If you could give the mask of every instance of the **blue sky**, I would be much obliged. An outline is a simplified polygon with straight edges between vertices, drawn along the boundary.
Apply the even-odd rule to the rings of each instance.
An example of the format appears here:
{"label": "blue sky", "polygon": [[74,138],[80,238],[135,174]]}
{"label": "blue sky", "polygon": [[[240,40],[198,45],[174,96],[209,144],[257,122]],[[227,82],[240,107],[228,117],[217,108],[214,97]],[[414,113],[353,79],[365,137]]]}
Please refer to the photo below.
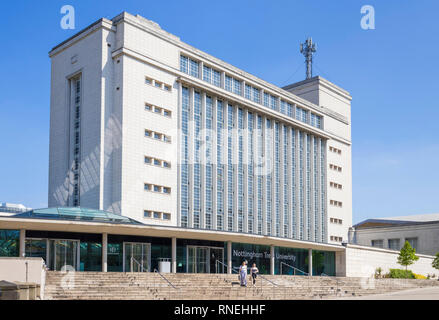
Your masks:
{"label": "blue sky", "polygon": [[[160,24],[162,28],[178,36],[184,41],[225,61],[279,86],[303,80],[305,69],[302,57],[297,48],[310,35],[318,45],[314,73],[322,76],[349,91],[352,97],[353,175],[353,211],[354,223],[369,217],[378,217],[439,212],[439,174],[438,170],[439,148],[438,136],[439,66],[438,21],[439,1],[407,1],[397,0],[375,1],[342,0],[336,1],[260,1],[156,1],[70,0],[32,1],[3,1],[0,28],[3,47],[0,62],[2,73],[0,103],[0,141],[1,145],[0,168],[0,201],[19,203],[32,207],[47,207],[50,82],[50,61],[47,53],[54,46],[101,17],[111,18],[123,11],[141,15]],[[60,8],[67,4],[73,5],[76,12],[76,30],[62,30]],[[374,6],[376,29],[365,31],[360,27],[361,7],[367,4]]]}

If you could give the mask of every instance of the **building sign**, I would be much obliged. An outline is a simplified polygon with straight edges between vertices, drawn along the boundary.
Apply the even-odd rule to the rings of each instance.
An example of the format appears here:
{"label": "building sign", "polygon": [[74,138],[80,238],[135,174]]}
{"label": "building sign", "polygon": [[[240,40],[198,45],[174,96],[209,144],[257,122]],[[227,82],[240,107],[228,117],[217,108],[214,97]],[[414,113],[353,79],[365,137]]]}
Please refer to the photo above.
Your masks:
{"label": "building sign", "polygon": [[[269,259],[272,257],[271,256],[270,252],[265,251],[261,252],[242,250],[238,250],[234,249],[232,253],[233,256],[247,259],[251,260],[256,259]],[[288,260],[294,262],[296,261],[296,257],[295,255],[287,254],[282,254],[278,253],[276,254],[275,255],[275,259],[282,260]]]}

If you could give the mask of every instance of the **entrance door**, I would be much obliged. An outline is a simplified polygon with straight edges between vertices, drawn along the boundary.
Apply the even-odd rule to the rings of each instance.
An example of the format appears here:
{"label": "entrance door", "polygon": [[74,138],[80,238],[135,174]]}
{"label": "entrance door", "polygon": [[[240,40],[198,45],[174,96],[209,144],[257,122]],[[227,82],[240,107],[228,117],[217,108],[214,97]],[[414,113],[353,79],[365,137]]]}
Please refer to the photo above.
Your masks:
{"label": "entrance door", "polygon": [[221,265],[217,261],[223,262],[223,248],[208,247],[194,246],[187,246],[187,259],[188,273],[223,273],[224,271]]}
{"label": "entrance door", "polygon": [[56,271],[64,270],[71,271],[68,269],[78,270],[79,260],[79,240],[50,240],[51,244],[50,247],[53,251],[50,257],[53,257],[52,264],[52,269]]}
{"label": "entrance door", "polygon": [[129,243],[124,243],[124,261],[123,268],[124,272],[150,272],[150,266],[151,256],[150,243]]}

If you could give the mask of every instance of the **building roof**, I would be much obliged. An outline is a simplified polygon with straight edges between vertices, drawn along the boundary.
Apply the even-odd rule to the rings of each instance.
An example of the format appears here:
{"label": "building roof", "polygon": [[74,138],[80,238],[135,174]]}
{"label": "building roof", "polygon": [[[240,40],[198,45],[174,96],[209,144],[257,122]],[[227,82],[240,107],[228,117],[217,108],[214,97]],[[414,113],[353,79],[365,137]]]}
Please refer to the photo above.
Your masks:
{"label": "building roof", "polygon": [[439,213],[433,214],[427,214],[404,216],[392,217],[367,219],[353,226],[354,228],[359,229],[363,228],[386,227],[409,225],[422,224],[439,223]]}
{"label": "building roof", "polygon": [[12,217],[17,218],[45,219],[68,220],[96,222],[103,222],[121,224],[142,224],[142,223],[127,217],[109,212],[105,211],[86,208],[76,207],[53,207],[55,208],[36,209],[32,210],[12,216]]}
{"label": "building roof", "polygon": [[22,204],[16,204],[4,202],[0,202],[0,213],[21,213],[26,211],[31,210],[31,208],[27,208]]}

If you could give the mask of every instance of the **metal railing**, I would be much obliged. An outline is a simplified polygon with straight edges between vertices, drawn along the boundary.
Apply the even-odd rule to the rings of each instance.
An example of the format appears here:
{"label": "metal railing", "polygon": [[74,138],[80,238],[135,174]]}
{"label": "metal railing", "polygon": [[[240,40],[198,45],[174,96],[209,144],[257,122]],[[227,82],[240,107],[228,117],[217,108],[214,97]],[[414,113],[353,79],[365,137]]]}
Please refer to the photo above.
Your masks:
{"label": "metal railing", "polygon": [[[217,260],[216,259],[215,265],[216,269],[216,273],[220,273],[218,271],[218,264],[223,266],[224,267],[228,270],[229,266],[222,262],[223,261]],[[234,273],[239,273],[235,270],[233,269],[236,269],[232,267],[231,269],[231,273],[236,272]],[[222,273],[224,273],[223,271]]]}
{"label": "metal railing", "polygon": [[170,286],[174,289],[179,290],[179,288],[174,285],[161,273],[156,269],[154,269],[154,273],[156,273],[170,285],[168,286]]}
{"label": "metal railing", "polygon": [[140,271],[136,271],[139,272],[150,272],[146,269],[145,269],[143,265],[133,257],[132,256],[130,262],[132,263],[130,264],[131,272],[135,272],[133,271],[134,269],[134,263],[138,264],[137,265],[137,270],[142,270]]}
{"label": "metal railing", "polygon": [[283,265],[284,265],[292,269],[293,269],[293,275],[296,275],[296,271],[298,271],[302,273],[304,275],[308,275],[310,274],[302,270],[288,264],[283,262],[281,262],[280,267],[281,265],[280,272],[281,276],[283,274],[282,270],[283,272]]}

